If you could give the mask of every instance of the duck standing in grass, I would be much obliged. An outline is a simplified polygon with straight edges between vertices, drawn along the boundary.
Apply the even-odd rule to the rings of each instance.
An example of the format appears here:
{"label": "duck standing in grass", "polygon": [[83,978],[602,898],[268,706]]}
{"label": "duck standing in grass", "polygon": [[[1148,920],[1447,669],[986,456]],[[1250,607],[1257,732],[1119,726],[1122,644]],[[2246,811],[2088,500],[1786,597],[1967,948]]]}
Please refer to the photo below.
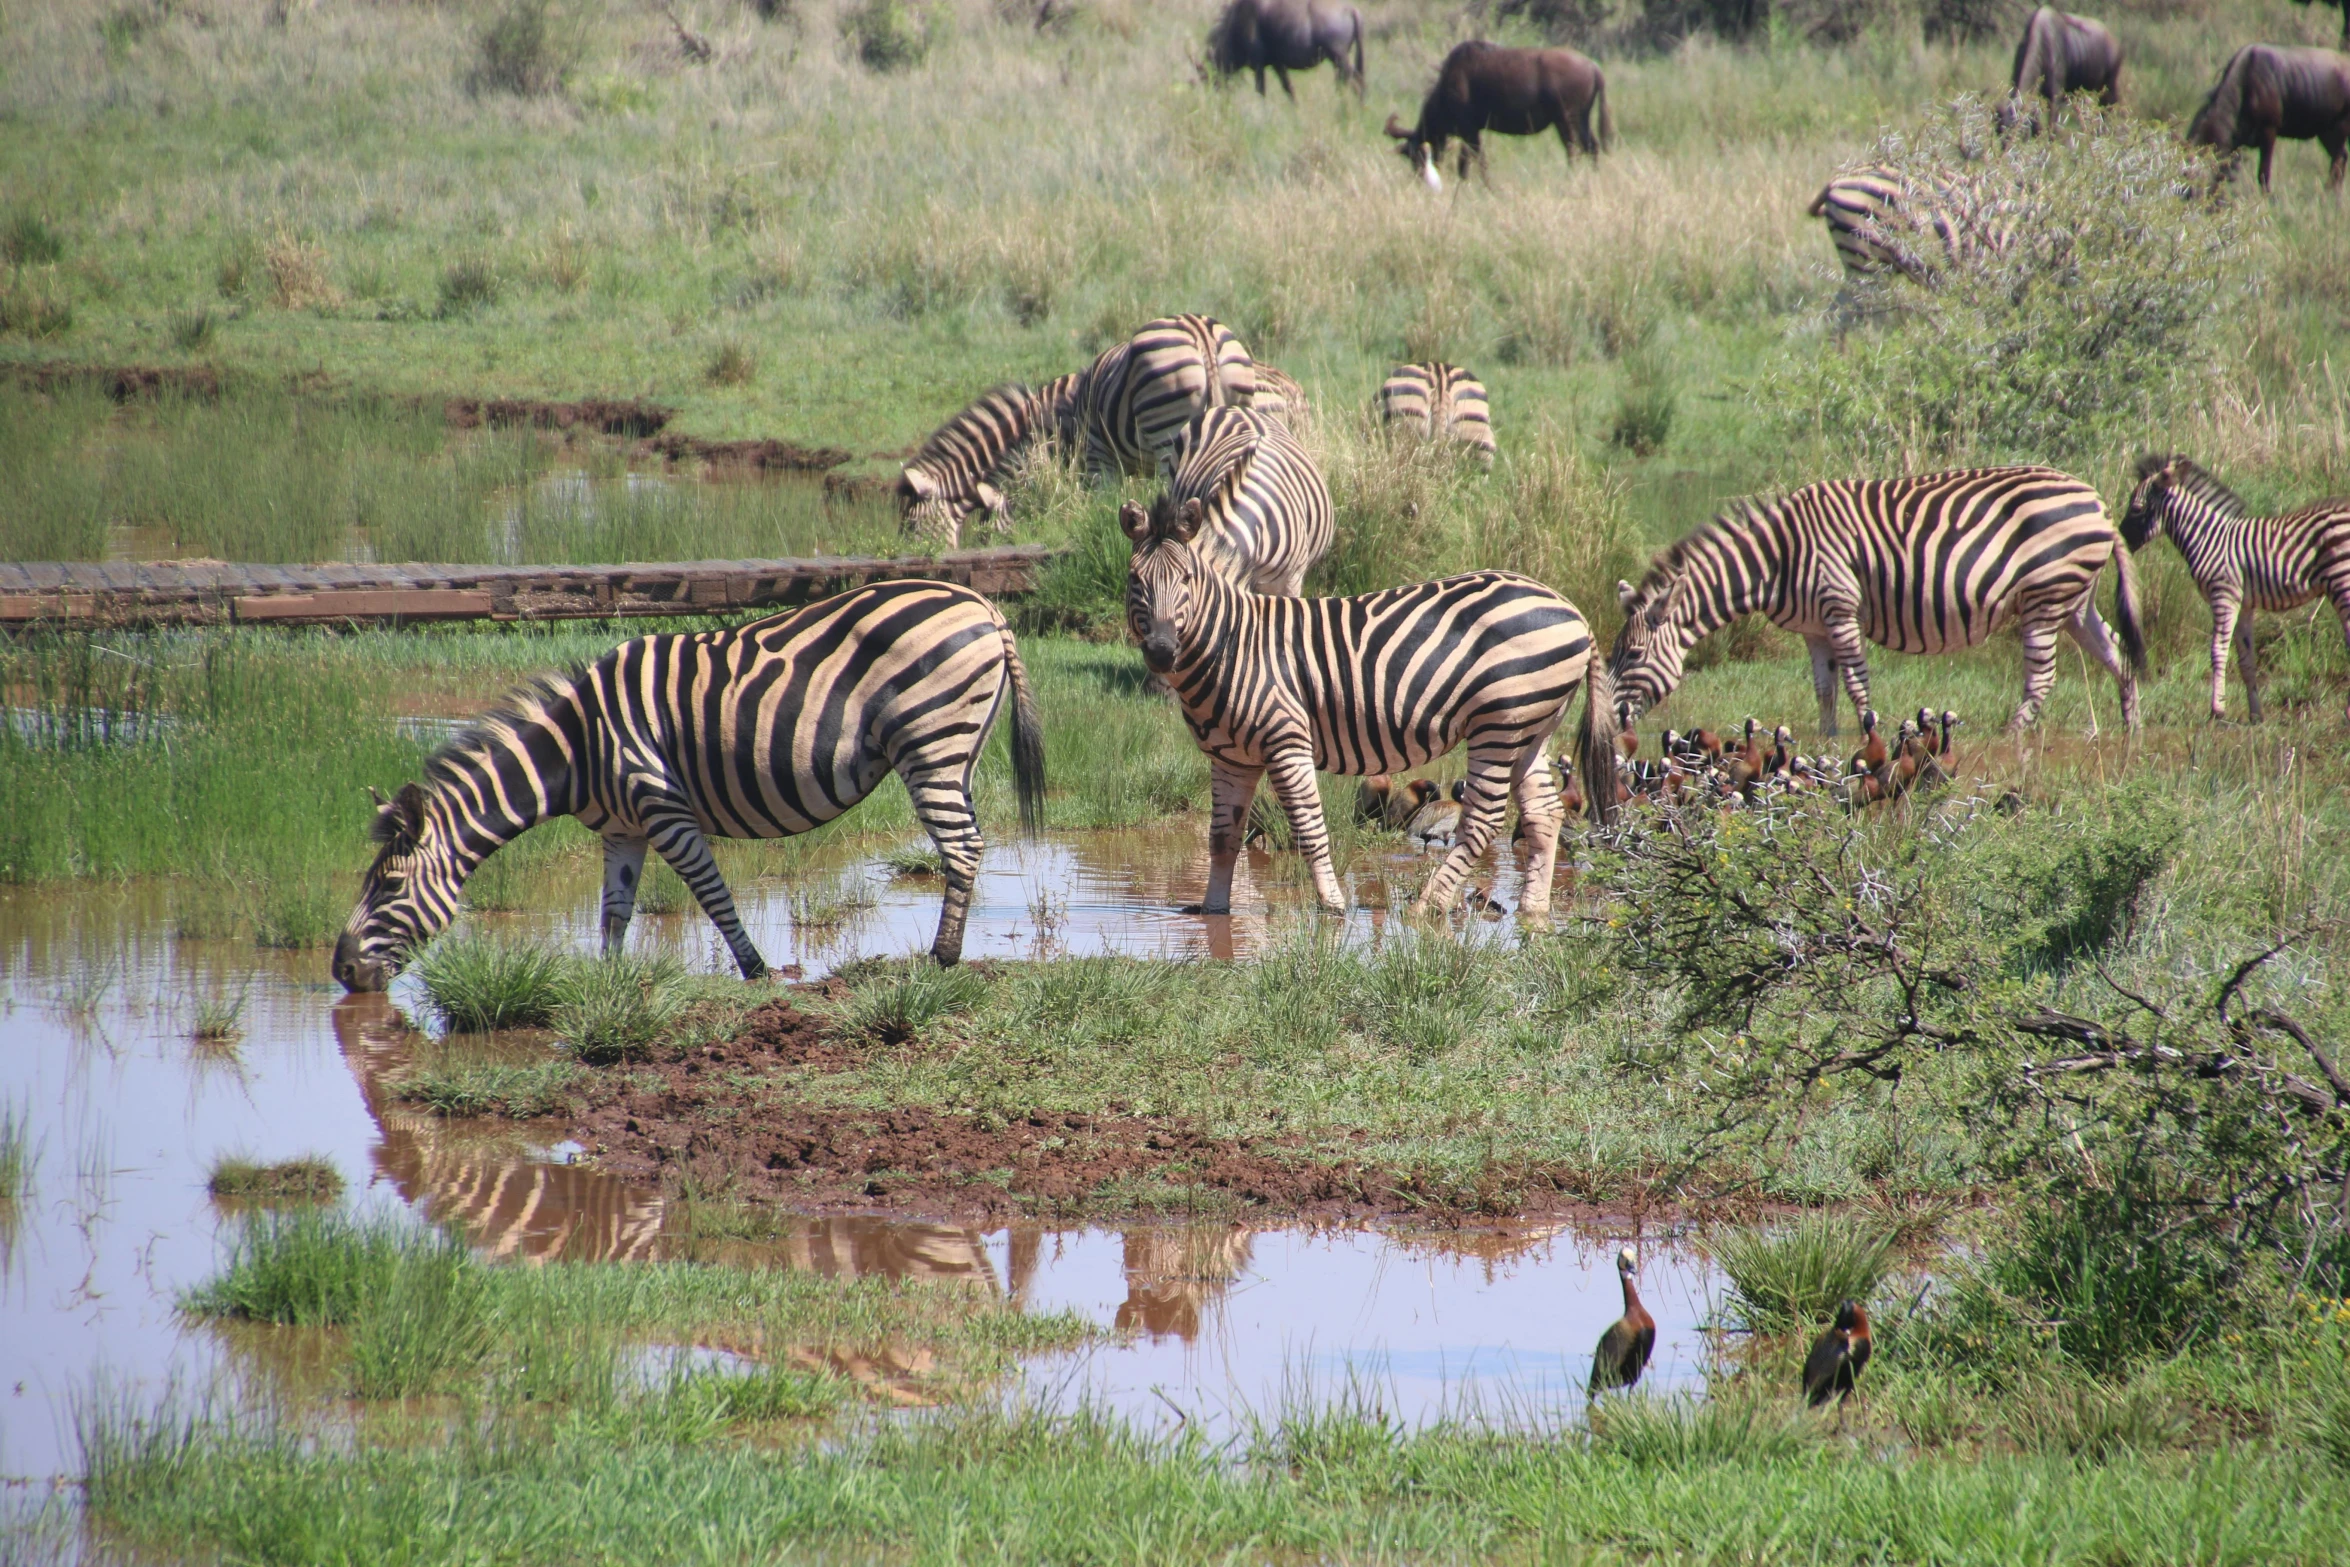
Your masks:
{"label": "duck standing in grass", "polygon": [[1808,1404],[1817,1407],[1834,1395],[1840,1403],[1851,1396],[1857,1379],[1872,1354],[1872,1338],[1867,1312],[1859,1303],[1848,1299],[1839,1304],[1831,1326],[1816,1340],[1804,1366],[1804,1390]]}
{"label": "duck standing in grass", "polygon": [[1641,1302],[1634,1279],[1637,1263],[1635,1250],[1628,1246],[1620,1250],[1616,1262],[1622,1289],[1623,1315],[1603,1333],[1596,1350],[1588,1390],[1589,1394],[1635,1385],[1649,1361],[1656,1338],[1656,1321]]}

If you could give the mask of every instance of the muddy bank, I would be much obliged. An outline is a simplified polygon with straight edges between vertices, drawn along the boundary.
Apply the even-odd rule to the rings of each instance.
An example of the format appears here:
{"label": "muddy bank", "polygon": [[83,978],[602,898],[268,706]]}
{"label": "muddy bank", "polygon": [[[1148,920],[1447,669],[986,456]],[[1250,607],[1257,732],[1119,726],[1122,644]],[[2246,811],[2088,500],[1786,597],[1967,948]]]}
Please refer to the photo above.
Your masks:
{"label": "muddy bank", "polygon": [[1130,1114],[1113,1101],[1102,1113],[1042,1111],[1011,1116],[948,1113],[926,1108],[863,1109],[811,1103],[808,1090],[820,1079],[855,1073],[886,1047],[844,1038],[785,998],[752,1010],[730,1040],[672,1059],[607,1070],[577,1084],[570,1134],[602,1170],[628,1181],[688,1183],[698,1191],[814,1212],[882,1212],[977,1220],[1167,1211],[1241,1212],[1325,1221],[1407,1216],[1446,1219],[1595,1217],[1602,1209],[1577,1199],[1549,1172],[1522,1169],[1474,1190],[1452,1189],[1284,1136],[1216,1138],[1181,1117]]}
{"label": "muddy bank", "polygon": [[818,473],[852,461],[852,454],[835,448],[810,448],[775,439],[717,441],[671,432],[644,443],[639,449],[643,455],[662,458],[672,463],[694,461],[713,467],[761,473]]}
{"label": "muddy bank", "polygon": [[219,396],[222,382],[219,372],[210,366],[167,367],[130,365],[108,366],[43,362],[15,364],[9,369],[19,382],[43,394],[70,387],[95,386],[114,402],[125,403],[169,394],[210,399]]}
{"label": "muddy bank", "polygon": [[449,398],[444,405],[444,418],[450,429],[515,428],[589,432],[609,436],[641,439],[658,434],[675,414],[672,409],[636,400],[585,399],[572,401],[461,398]]}

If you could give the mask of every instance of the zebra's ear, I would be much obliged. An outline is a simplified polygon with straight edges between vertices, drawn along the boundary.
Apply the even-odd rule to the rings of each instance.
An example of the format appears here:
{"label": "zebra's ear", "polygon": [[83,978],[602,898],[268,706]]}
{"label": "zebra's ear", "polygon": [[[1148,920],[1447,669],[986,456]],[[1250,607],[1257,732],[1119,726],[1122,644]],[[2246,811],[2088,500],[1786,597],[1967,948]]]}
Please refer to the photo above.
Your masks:
{"label": "zebra's ear", "polygon": [[1634,586],[1626,580],[1619,579],[1616,588],[1620,608],[1628,612],[1632,608],[1636,593]]}
{"label": "zebra's ear", "polygon": [[427,796],[419,784],[411,782],[404,785],[392,800],[383,803],[379,794],[378,815],[371,832],[375,840],[397,853],[412,852],[423,829]]}
{"label": "zebra's ear", "polygon": [[1149,513],[1138,503],[1130,500],[1123,503],[1118,511],[1122,529],[1134,543],[1141,544],[1147,540],[1151,531]]}
{"label": "zebra's ear", "polygon": [[1173,542],[1188,543],[1195,537],[1203,521],[1204,509],[1198,497],[1189,497],[1181,502],[1167,530],[1167,535]]}
{"label": "zebra's ear", "polygon": [[909,467],[903,470],[901,483],[916,497],[923,499],[933,498],[937,491],[937,481],[934,475],[925,470]]}
{"label": "zebra's ear", "polygon": [[1003,494],[991,485],[981,481],[975,488],[975,495],[984,513],[992,517],[1000,514],[1005,510],[1006,502]]}

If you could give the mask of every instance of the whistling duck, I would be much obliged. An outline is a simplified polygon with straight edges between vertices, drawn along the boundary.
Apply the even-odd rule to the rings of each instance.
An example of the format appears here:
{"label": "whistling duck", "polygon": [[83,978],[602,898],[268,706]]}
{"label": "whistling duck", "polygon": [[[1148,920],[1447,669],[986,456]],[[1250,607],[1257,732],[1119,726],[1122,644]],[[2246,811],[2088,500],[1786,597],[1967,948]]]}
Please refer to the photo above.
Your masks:
{"label": "whistling duck", "polygon": [[1849,769],[1850,773],[1876,773],[1887,761],[1887,752],[1884,740],[1878,729],[1878,716],[1874,708],[1863,711],[1862,722],[1865,737],[1862,749],[1853,756]]}
{"label": "whistling duck", "polygon": [[1872,1345],[1870,1326],[1865,1308],[1849,1298],[1838,1305],[1832,1325],[1816,1340],[1804,1366],[1804,1390],[1808,1403],[1817,1407],[1833,1395],[1841,1402],[1851,1396],[1857,1379],[1871,1357]]}
{"label": "whistling duck", "polygon": [[1425,786],[1426,793],[1421,797],[1423,802],[1405,824],[1405,832],[1414,843],[1426,847],[1451,843],[1456,835],[1462,814],[1462,803],[1456,798],[1447,798],[1428,780],[1417,780],[1414,787]]}
{"label": "whistling duck", "polygon": [[1953,753],[1952,749],[1951,730],[1961,721],[1954,710],[1944,710],[1940,716],[1940,744],[1937,757],[1946,767],[1952,759]]}
{"label": "whistling duck", "polygon": [[1622,1289],[1623,1315],[1606,1329],[1597,1346],[1588,1389],[1591,1394],[1635,1385],[1649,1361],[1656,1337],[1656,1322],[1640,1300],[1634,1280],[1637,1263],[1635,1250],[1630,1245],[1618,1251],[1617,1266]]}
{"label": "whistling duck", "polygon": [[1389,791],[1383,824],[1394,830],[1405,830],[1413,818],[1429,805],[1440,800],[1440,791],[1432,781],[1425,779],[1412,779]]}
{"label": "whistling duck", "polygon": [[1386,826],[1394,789],[1392,781],[1387,775],[1373,775],[1362,780],[1358,787],[1355,800],[1355,819],[1358,824]]}

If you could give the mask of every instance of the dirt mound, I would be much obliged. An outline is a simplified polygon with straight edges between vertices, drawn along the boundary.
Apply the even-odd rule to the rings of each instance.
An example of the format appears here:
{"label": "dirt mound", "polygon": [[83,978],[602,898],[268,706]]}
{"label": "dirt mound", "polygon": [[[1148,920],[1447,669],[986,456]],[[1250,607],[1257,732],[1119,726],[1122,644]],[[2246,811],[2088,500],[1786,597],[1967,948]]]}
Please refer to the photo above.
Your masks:
{"label": "dirt mound", "polygon": [[120,403],[159,396],[166,393],[207,398],[218,397],[221,387],[220,372],[209,366],[167,367],[141,366],[100,366],[54,363],[13,365],[12,371],[20,381],[43,393],[67,386],[98,385],[111,400]]}
{"label": "dirt mound", "polygon": [[645,443],[641,449],[648,454],[661,456],[672,462],[697,461],[714,466],[741,468],[761,472],[821,472],[853,460],[851,454],[834,448],[807,448],[779,439],[712,441],[672,432]]}
{"label": "dirt mound", "polygon": [[730,1041],[673,1061],[615,1069],[591,1092],[572,1132],[604,1169],[626,1179],[658,1180],[666,1173],[742,1198],[784,1202],[801,1209],[891,1210],[935,1215],[1072,1214],[1111,1203],[1130,1207],[1151,1190],[1212,1192],[1235,1207],[1335,1218],[1428,1209],[1389,1175],[1342,1160],[1318,1159],[1283,1139],[1215,1139],[1175,1118],[1118,1113],[1036,1112],[1015,1118],[904,1108],[874,1110],[810,1106],[804,1099],[805,1079],[853,1069],[867,1058],[866,1046],[840,1037],[785,999],[757,1008]]}
{"label": "dirt mound", "polygon": [[514,399],[451,398],[444,405],[445,420],[451,429],[500,428],[529,428],[567,431],[580,430],[611,436],[641,439],[661,431],[673,416],[675,410],[635,400],[586,399],[566,402]]}

